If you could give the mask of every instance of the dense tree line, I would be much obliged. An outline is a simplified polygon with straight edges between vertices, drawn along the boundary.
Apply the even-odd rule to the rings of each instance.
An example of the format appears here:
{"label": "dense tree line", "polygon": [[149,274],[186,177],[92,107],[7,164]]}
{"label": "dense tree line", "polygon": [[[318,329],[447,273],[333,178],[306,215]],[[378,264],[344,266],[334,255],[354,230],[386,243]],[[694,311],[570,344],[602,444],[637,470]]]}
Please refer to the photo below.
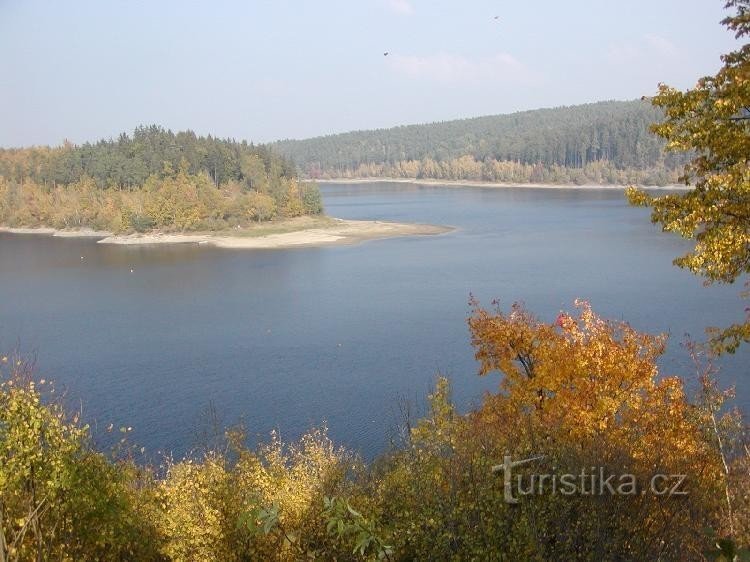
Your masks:
{"label": "dense tree line", "polygon": [[618,169],[611,161],[601,160],[589,162],[582,167],[577,168],[555,165],[534,164],[491,159],[477,160],[470,154],[449,160],[436,161],[428,157],[420,161],[411,160],[380,164],[361,164],[355,169],[345,168],[312,174],[319,179],[341,178],[368,178],[427,179],[455,181],[514,183],[574,184],[661,185],[673,184],[678,181],[679,172],[663,166],[655,166],[643,169],[633,168]]}
{"label": "dense tree line", "polygon": [[124,133],[117,138],[79,145],[74,145],[68,142],[57,148],[39,147],[12,149],[0,149],[0,175],[12,181],[32,180],[45,185],[66,185],[87,177],[93,178],[99,187],[136,188],[143,185],[150,176],[162,174],[166,165],[176,171],[186,162],[186,171],[191,174],[207,173],[216,186],[230,180],[254,179],[261,173],[272,181],[278,178],[295,176],[295,169],[292,163],[263,146],[208,136],[197,136],[192,130],[175,133],[155,125],[137,127],[131,136]]}
{"label": "dense tree line", "polygon": [[[541,181],[574,181],[578,173],[566,170],[588,170],[591,164],[601,163],[612,170],[629,173],[647,172],[654,182],[672,181],[685,159],[678,154],[663,155],[663,142],[648,131],[649,125],[662,118],[663,113],[646,102],[639,101],[613,101],[508,114],[368,131],[358,131],[303,140],[284,140],[271,145],[276,151],[296,161],[303,173],[311,177],[347,177],[366,176],[374,170],[397,178],[406,166],[411,177],[443,179],[475,179],[502,181],[490,171],[495,162],[538,167]],[[451,178],[441,167],[468,157],[481,165],[487,165],[483,172]],[[610,174],[601,180],[606,183],[621,177],[617,174]],[[557,170],[549,180],[543,178],[546,171]]]}
{"label": "dense tree line", "polygon": [[60,229],[90,229],[121,233],[157,231],[215,231],[248,227],[252,224],[277,218],[290,218],[322,212],[321,197],[316,185],[285,178],[279,181],[277,188],[271,191],[256,191],[237,181],[226,182],[216,188],[207,174],[193,175],[181,171],[164,177],[150,176],[140,189],[126,190],[100,189],[90,177],[65,186],[48,187],[30,181],[24,184],[9,182],[0,176],[0,224],[12,227],[50,227]]}
{"label": "dense tree line", "polygon": [[322,212],[322,201],[316,184],[298,181],[294,165],[265,147],[236,141],[197,136],[191,131],[175,133],[156,126],[137,128],[132,136],[123,134],[116,140],[104,140],[77,146],[67,143],[59,147],[38,147],[0,150],[0,224],[11,226],[44,226],[60,228],[92,228],[118,232],[159,230],[214,230],[239,227],[255,222]]}

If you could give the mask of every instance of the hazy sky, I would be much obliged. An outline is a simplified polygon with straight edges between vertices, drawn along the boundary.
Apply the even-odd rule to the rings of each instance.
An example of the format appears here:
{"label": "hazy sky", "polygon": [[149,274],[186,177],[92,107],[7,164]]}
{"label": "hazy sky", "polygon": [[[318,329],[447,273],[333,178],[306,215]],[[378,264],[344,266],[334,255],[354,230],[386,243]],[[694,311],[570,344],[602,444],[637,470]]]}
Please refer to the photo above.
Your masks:
{"label": "hazy sky", "polygon": [[715,73],[721,64],[718,56],[738,44],[719,22],[724,17],[723,0],[553,0],[525,1],[319,0],[234,1],[100,0],[0,0],[0,145],[57,144],[66,138],[78,142],[114,136],[142,124],[156,123],[175,130],[192,129],[199,133],[261,141],[458,118],[609,99],[628,99],[653,94],[659,81],[683,88],[692,86],[698,76]]}

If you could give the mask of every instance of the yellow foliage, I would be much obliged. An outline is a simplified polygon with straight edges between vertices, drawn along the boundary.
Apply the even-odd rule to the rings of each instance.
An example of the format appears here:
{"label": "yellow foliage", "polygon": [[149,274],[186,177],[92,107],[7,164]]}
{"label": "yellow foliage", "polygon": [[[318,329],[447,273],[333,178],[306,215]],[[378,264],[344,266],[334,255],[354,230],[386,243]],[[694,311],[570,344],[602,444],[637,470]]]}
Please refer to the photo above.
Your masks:
{"label": "yellow foliage", "polygon": [[[479,407],[463,415],[452,405],[448,380],[441,377],[429,397],[428,416],[401,433],[407,441],[366,468],[328,438],[325,428],[311,431],[294,443],[284,444],[275,432],[267,443],[249,450],[240,431],[227,432],[227,448],[198,457],[168,462],[164,473],[129,462],[113,461],[91,449],[86,429],[54,403],[45,403],[39,388],[15,358],[0,355],[0,370],[14,369],[0,384],[0,547],[11,562],[36,558],[41,548],[56,560],[288,561],[307,560],[393,560],[694,559],[709,543],[706,526],[747,541],[747,460],[726,465],[726,435],[741,443],[736,417],[720,416],[725,396],[703,379],[704,398],[693,403],[686,398],[681,378],[660,376],[655,363],[665,347],[665,337],[640,333],[625,323],[600,319],[586,302],[577,302],[576,311],[545,324],[517,305],[509,312],[484,310],[475,302],[469,325],[482,375],[496,370],[503,375],[498,394],[487,394]],[[515,469],[515,476],[574,474],[595,467],[633,476],[641,487],[656,474],[685,475],[685,496],[538,493],[522,496],[517,506],[507,502],[504,485],[493,469],[506,457],[534,460]],[[200,186],[193,193],[192,206],[200,200]],[[177,179],[168,189],[186,189]]]}
{"label": "yellow foliage", "polygon": [[211,560],[231,560],[233,552],[226,530],[234,528],[231,514],[224,511],[227,497],[231,491],[229,476],[223,465],[223,459],[209,456],[200,464],[189,461],[173,464],[169,469],[160,491],[163,513],[156,521],[160,533],[165,537],[163,552],[170,559],[176,561]]}
{"label": "yellow foliage", "polygon": [[[190,175],[182,167],[178,172],[162,177],[151,176],[140,190],[100,189],[93,180],[85,177],[71,185],[53,187],[40,185],[30,182],[15,184],[0,176],[0,224],[12,226],[51,227],[63,229],[89,228],[115,232],[147,231],[156,228],[168,231],[213,230],[250,224],[255,221],[269,221],[277,216],[277,202],[272,195],[252,190],[248,191],[237,182],[230,182],[218,189],[206,174]],[[302,199],[302,190],[295,180],[282,179],[278,180],[283,190],[280,211],[284,216],[293,217],[320,210],[308,210]],[[317,190],[317,186],[305,186],[306,190]]]}
{"label": "yellow foliage", "polygon": [[[343,479],[348,457],[343,450],[336,448],[327,436],[325,429],[310,431],[295,444],[284,445],[274,432],[270,442],[259,447],[257,453],[239,446],[237,461],[228,466],[225,456],[211,452],[199,462],[188,460],[170,464],[166,476],[159,487],[161,511],[155,523],[163,539],[163,554],[173,561],[212,560],[226,561],[250,559],[279,560],[296,560],[305,542],[321,531],[319,518],[325,495],[335,492]],[[279,513],[278,532],[267,535],[254,535],[237,524],[243,514],[257,507],[268,507],[277,505]]]}

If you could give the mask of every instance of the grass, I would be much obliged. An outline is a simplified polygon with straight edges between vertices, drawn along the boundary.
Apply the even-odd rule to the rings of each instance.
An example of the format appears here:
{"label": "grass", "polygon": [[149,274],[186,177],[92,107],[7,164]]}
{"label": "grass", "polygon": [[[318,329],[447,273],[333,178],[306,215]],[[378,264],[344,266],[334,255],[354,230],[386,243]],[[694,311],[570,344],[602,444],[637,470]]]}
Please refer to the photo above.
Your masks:
{"label": "grass", "polygon": [[287,219],[274,220],[244,227],[240,229],[227,229],[219,231],[211,231],[204,233],[219,236],[246,237],[259,237],[276,234],[282,234],[317,228],[326,228],[334,226],[338,224],[337,220],[324,215],[308,216],[310,215]]}

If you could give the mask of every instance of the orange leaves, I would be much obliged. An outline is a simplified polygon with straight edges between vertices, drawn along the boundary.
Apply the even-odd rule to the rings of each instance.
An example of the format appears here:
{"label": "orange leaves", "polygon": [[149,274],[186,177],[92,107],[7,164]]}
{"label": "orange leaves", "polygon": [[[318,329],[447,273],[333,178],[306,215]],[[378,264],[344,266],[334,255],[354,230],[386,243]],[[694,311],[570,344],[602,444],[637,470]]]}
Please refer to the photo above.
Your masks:
{"label": "orange leaves", "polygon": [[690,475],[691,486],[704,490],[713,490],[721,475],[715,452],[704,434],[704,423],[684,395],[682,380],[676,377],[659,377],[656,361],[664,351],[666,336],[639,333],[626,323],[605,320],[598,316],[586,301],[576,301],[576,311],[560,314],[550,323],[542,322],[516,303],[507,314],[498,308],[489,313],[472,300],[473,314],[468,320],[482,376],[496,370],[503,376],[500,394],[487,397],[481,409],[471,415],[472,423],[458,443],[468,443],[478,440],[496,455],[511,453],[528,456],[534,454],[590,457],[597,463],[612,462],[622,470],[647,477],[658,470]]}
{"label": "orange leaves", "polygon": [[665,337],[639,333],[626,323],[605,321],[595,314],[586,301],[576,301],[577,314],[560,314],[554,322],[549,324],[541,322],[516,303],[508,315],[497,309],[494,314],[480,308],[476,302],[469,323],[481,375],[498,370],[504,377],[501,385],[508,399],[519,408],[534,408],[541,420],[565,427],[574,434],[589,435],[615,427],[633,414],[642,411],[648,402],[653,407],[653,402],[664,403],[665,413],[682,403],[681,386],[670,378],[658,383],[656,360],[664,351]]}
{"label": "orange leaves", "polygon": [[543,354],[543,350],[539,348],[555,336],[554,328],[546,326],[538,322],[518,304],[514,304],[510,313],[506,316],[498,312],[494,315],[480,308],[477,302],[472,300],[474,311],[468,322],[472,336],[472,344],[476,350],[476,358],[480,363],[480,374],[484,375],[494,370],[502,371],[509,379],[534,378],[535,374],[534,356]]}

